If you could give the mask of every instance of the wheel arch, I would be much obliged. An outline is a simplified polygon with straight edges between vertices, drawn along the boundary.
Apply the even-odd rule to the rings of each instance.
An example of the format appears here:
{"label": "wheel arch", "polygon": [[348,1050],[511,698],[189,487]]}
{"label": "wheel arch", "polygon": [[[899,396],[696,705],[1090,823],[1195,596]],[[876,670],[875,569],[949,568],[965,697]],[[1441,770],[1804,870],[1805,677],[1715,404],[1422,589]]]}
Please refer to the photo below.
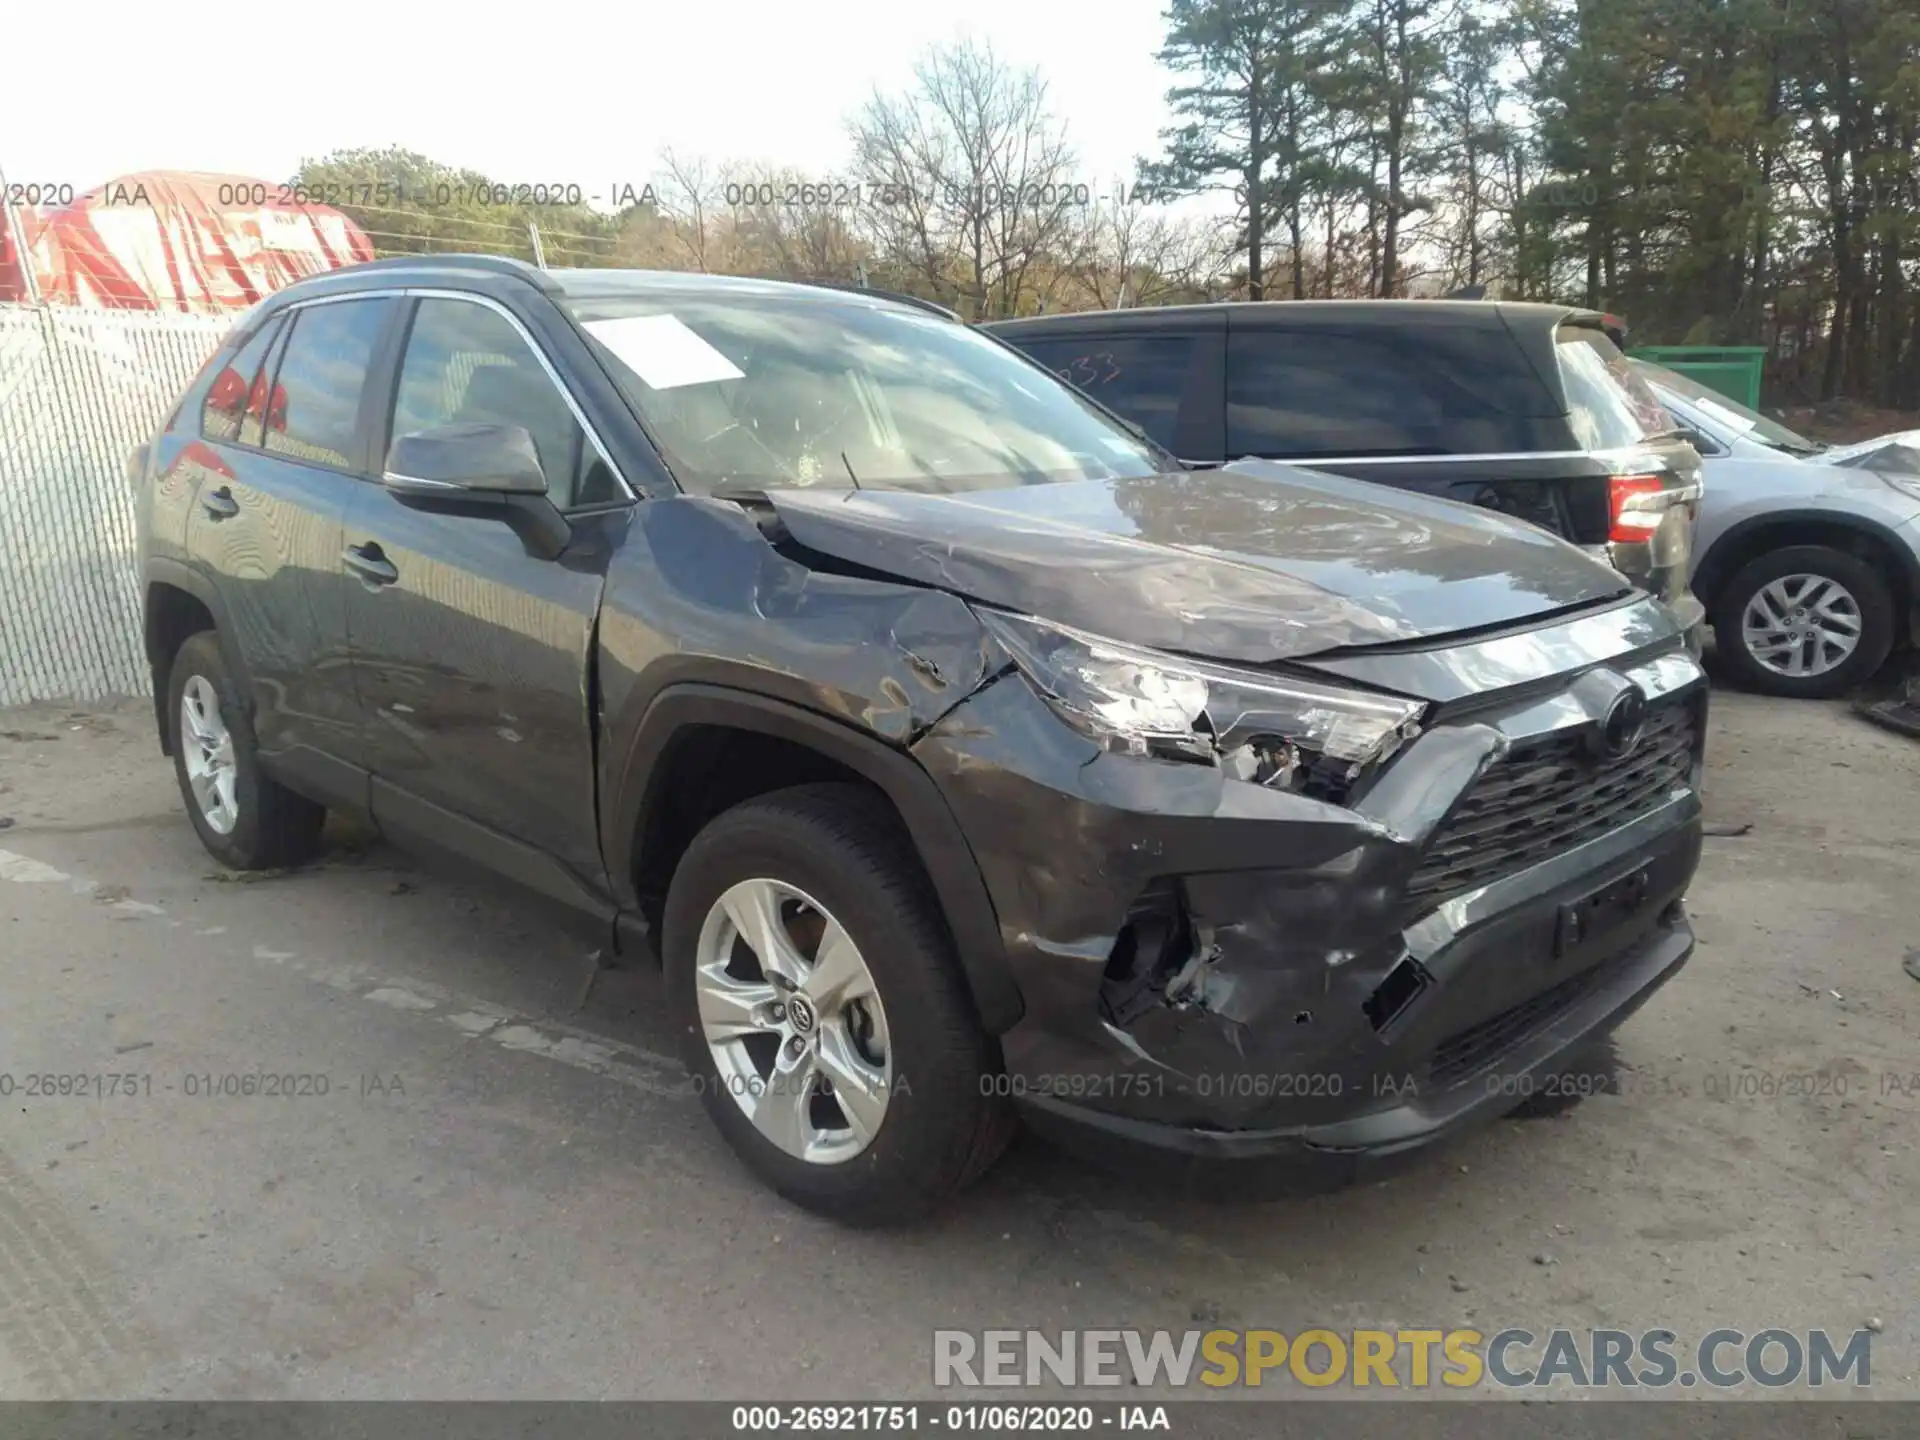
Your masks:
{"label": "wheel arch", "polygon": [[[849,779],[869,786],[885,798],[910,836],[951,936],[981,1023],[990,1035],[1006,1032],[1025,1008],[1008,962],[995,913],[971,848],[936,784],[911,757],[843,723],[791,703],[708,683],[686,682],[665,689],[650,702],[636,727],[612,806],[605,838],[608,868],[624,904],[634,904],[656,934],[659,916],[654,902],[699,825],[721,810],[757,794],[819,779]],[[666,798],[675,784],[699,785],[712,777],[725,777],[716,792],[726,803],[675,807]],[[798,761],[791,767],[769,763],[774,755]],[[758,766],[740,765],[741,756],[754,756]]]}
{"label": "wheel arch", "polygon": [[1909,615],[1920,595],[1920,558],[1887,526],[1873,520],[1831,510],[1805,509],[1767,512],[1738,522],[1717,540],[1696,568],[1692,588],[1710,613],[1720,604],[1722,588],[1745,566],[1771,551],[1802,545],[1827,545],[1874,564],[1887,576],[1895,604],[1896,644],[1910,637]]}
{"label": "wheel arch", "polygon": [[152,684],[155,719],[162,753],[172,756],[171,728],[168,722],[167,703],[173,659],[181,644],[193,633],[213,629],[236,687],[250,702],[252,691],[250,674],[233,640],[233,631],[217,588],[201,573],[176,561],[155,558],[149,562],[143,601],[143,643]]}

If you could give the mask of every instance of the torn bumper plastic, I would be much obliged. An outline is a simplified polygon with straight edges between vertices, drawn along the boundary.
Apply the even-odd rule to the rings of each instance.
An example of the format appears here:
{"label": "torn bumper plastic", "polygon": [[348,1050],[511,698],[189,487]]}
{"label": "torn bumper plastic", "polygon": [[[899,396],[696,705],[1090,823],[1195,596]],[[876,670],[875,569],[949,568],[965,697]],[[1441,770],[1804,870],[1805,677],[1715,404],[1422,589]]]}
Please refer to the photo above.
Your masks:
{"label": "torn bumper plastic", "polygon": [[[1293,1181],[1340,1181],[1369,1159],[1404,1154],[1517,1103],[1516,1081],[1612,1028],[1685,961],[1693,942],[1680,902],[1700,857],[1700,807],[1696,792],[1706,683],[1682,649],[1570,678],[1556,694],[1531,687],[1510,701],[1438,718],[1349,809],[1229,778],[1220,768],[1111,754],[1064,726],[1018,675],[1003,675],[946,716],[913,747],[966,831],[992,898],[1025,1015],[1002,1039],[1008,1091],[1039,1128],[1092,1152],[1159,1151],[1199,1178],[1222,1162],[1265,1162]],[[1623,756],[1604,756],[1608,699],[1624,682],[1648,695],[1652,719]]]}

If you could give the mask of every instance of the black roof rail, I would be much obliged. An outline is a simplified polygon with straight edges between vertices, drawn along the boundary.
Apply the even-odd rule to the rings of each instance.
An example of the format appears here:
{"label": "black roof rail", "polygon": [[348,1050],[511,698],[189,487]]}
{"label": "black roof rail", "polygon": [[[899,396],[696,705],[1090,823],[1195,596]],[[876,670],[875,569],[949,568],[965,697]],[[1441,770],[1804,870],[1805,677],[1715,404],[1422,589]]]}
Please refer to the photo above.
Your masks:
{"label": "black roof rail", "polygon": [[441,269],[478,270],[522,279],[548,294],[559,294],[559,286],[546,272],[527,262],[512,257],[489,254],[422,252],[417,254],[395,255],[355,264],[330,273],[341,273],[391,269]]}
{"label": "black roof rail", "polygon": [[825,279],[807,279],[797,282],[819,288],[830,288],[850,293],[863,294],[907,305],[959,322],[963,319],[956,311],[932,301],[904,292],[897,292],[863,285],[856,282]]}

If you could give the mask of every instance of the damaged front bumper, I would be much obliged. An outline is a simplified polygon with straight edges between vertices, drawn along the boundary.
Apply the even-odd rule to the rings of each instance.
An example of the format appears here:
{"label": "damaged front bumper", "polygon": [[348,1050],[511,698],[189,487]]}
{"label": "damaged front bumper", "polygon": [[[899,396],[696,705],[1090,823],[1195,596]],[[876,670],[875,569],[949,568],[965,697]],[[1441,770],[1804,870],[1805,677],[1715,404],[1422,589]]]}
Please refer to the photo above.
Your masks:
{"label": "damaged front bumper", "polygon": [[[1534,1076],[1613,1028],[1685,962],[1693,943],[1681,902],[1700,855],[1699,770],[1707,688],[1697,665],[1678,642],[1566,675],[1563,681],[1442,704],[1432,723],[1349,809],[1231,779],[1220,770],[1105,752],[1062,724],[1017,674],[1003,674],[925,733],[913,751],[944,792],[980,863],[1026,1012],[1001,1039],[1007,1089],[1036,1128],[1097,1157],[1142,1153],[1203,1188],[1221,1165],[1258,1188],[1335,1184],[1514,1107]],[[1607,755],[1604,704],[1624,680],[1649,697],[1644,739]]]}

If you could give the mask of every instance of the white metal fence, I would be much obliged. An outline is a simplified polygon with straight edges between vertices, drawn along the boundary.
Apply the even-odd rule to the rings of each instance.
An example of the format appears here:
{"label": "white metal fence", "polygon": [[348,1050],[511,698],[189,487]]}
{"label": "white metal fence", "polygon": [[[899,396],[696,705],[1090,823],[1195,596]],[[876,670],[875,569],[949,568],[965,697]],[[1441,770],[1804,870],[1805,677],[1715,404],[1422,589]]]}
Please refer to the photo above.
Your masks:
{"label": "white metal fence", "polygon": [[233,323],[232,317],[0,304],[0,706],[56,697],[90,698],[113,693],[141,693],[149,687],[141,648],[133,502],[125,461],[132,448],[152,438],[171,405]]}

